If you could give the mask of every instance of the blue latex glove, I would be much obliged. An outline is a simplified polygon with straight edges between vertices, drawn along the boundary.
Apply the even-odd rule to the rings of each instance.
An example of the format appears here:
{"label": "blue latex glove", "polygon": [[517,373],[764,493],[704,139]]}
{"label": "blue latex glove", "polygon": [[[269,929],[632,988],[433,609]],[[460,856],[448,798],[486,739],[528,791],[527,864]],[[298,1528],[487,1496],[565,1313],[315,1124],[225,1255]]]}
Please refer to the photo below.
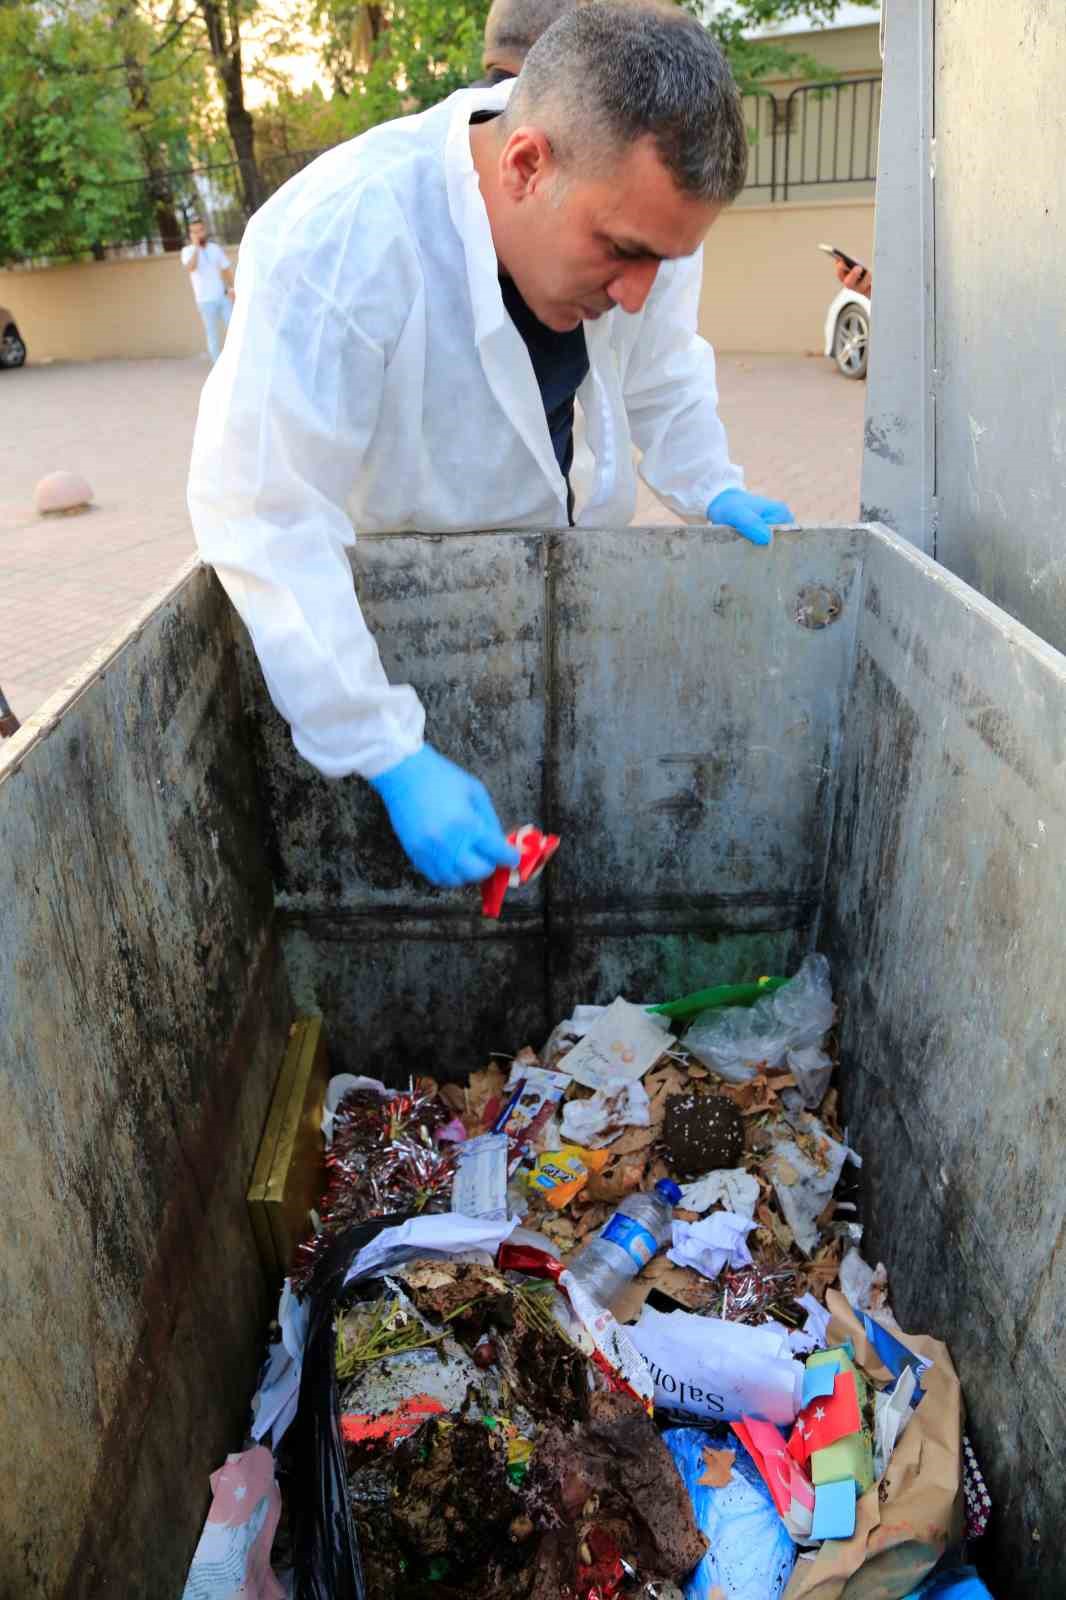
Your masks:
{"label": "blue latex glove", "polygon": [[729,488],[721,492],[710,502],[707,512],[708,521],[714,524],[729,526],[756,545],[766,546],[772,543],[772,526],[793,523],[794,517],[788,506],[781,502],[768,499],[739,488]]}
{"label": "blue latex glove", "polygon": [[487,791],[481,782],[430,747],[426,746],[369,782],[385,803],[394,832],[414,866],[436,886],[453,887],[485,879],[499,865],[518,866],[520,852],[507,842]]}

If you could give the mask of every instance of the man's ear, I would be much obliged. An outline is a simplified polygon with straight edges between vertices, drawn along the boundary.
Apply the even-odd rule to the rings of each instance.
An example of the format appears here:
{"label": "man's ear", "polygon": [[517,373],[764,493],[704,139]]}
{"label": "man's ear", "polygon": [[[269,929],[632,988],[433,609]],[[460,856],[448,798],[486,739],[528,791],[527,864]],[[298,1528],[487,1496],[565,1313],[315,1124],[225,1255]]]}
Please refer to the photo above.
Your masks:
{"label": "man's ear", "polygon": [[555,174],[557,164],[549,139],[542,129],[531,126],[521,126],[509,135],[500,157],[500,182],[505,194],[515,203],[531,197]]}

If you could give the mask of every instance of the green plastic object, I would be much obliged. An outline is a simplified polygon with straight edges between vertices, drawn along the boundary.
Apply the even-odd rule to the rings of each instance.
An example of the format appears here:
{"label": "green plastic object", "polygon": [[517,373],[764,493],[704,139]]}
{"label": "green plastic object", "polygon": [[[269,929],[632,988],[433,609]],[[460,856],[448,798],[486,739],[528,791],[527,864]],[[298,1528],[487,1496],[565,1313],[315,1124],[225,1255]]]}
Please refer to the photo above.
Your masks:
{"label": "green plastic object", "polygon": [[782,977],[764,977],[752,983],[717,986],[698,991],[671,1001],[648,1007],[649,1012],[667,1017],[673,1020],[686,1020],[706,1010],[736,1006],[751,1006],[760,998],[777,990],[790,980]]}

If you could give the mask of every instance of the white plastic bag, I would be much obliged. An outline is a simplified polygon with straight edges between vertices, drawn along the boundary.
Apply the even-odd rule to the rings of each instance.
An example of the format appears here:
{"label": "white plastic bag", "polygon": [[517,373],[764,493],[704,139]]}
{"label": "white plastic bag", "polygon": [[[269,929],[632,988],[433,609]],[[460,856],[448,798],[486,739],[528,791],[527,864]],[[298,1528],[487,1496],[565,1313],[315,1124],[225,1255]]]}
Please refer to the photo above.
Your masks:
{"label": "white plastic bag", "polygon": [[754,1078],[760,1066],[779,1067],[789,1051],[804,1051],[820,1044],[835,1018],[828,960],[821,954],[805,957],[796,975],[778,990],[756,1001],[752,1008],[732,1007],[704,1012],[693,1021],[684,1042],[695,1057],[729,1082],[742,1083]]}
{"label": "white plastic bag", "polygon": [[817,1044],[801,1049],[789,1049],[786,1058],[788,1068],[796,1080],[798,1090],[804,1105],[808,1110],[817,1110],[828,1089],[833,1069],[832,1060]]}

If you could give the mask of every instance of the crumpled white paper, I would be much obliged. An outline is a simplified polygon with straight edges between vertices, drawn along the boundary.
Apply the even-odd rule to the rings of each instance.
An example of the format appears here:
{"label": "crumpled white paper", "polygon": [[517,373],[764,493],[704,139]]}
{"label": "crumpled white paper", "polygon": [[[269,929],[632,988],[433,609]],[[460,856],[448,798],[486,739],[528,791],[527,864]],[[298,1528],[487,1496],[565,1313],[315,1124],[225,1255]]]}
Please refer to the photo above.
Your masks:
{"label": "crumpled white paper", "polygon": [[786,1220],[800,1249],[810,1255],[818,1246],[820,1239],[817,1220],[833,1194],[846,1160],[861,1168],[861,1158],[847,1146],[834,1140],[816,1118],[808,1117],[802,1120],[802,1131],[814,1135],[819,1141],[825,1157],[824,1168],[809,1157],[791,1137],[778,1137],[766,1167]]}
{"label": "crumpled white paper", "polygon": [[725,1209],[741,1216],[754,1217],[759,1197],[759,1185],[755,1177],[743,1169],[720,1169],[709,1172],[699,1179],[682,1187],[682,1195],[678,1204],[680,1208],[702,1213],[719,1202]]}
{"label": "crumpled white paper", "polygon": [[280,1297],[277,1319],[281,1330],[281,1339],[273,1345],[252,1404],[253,1418],[250,1434],[258,1443],[270,1434],[272,1447],[276,1450],[296,1411],[310,1312],[310,1300],[300,1302],[292,1291],[290,1281],[286,1278]]}
{"label": "crumpled white paper", "polygon": [[913,1413],[912,1400],[917,1384],[917,1377],[912,1367],[905,1367],[892,1389],[875,1392],[874,1461],[876,1478],[880,1480],[890,1462],[892,1454]]}
{"label": "crumpled white paper", "polygon": [[831,1313],[808,1291],[802,1296],[796,1298],[794,1303],[807,1312],[807,1318],[803,1329],[794,1331],[790,1336],[790,1344],[797,1353],[808,1353],[828,1347],[828,1331]]}
{"label": "crumpled white paper", "polygon": [[878,1311],[884,1307],[887,1290],[887,1271],[882,1262],[872,1269],[856,1248],[852,1247],[843,1258],[840,1269],[839,1282],[840,1289],[855,1311]]}
{"label": "crumpled white paper", "polygon": [[726,1264],[736,1269],[752,1264],[752,1256],[746,1242],[747,1235],[756,1224],[752,1218],[725,1211],[717,1211],[695,1224],[675,1220],[672,1225],[673,1244],[668,1253],[669,1260],[680,1266],[694,1269],[711,1280],[715,1279]]}
{"label": "crumpled white paper", "polygon": [[614,1080],[588,1098],[565,1102],[561,1121],[561,1132],[565,1141],[589,1149],[602,1148],[614,1141],[629,1127],[649,1127],[651,1119],[649,1096],[640,1081]]}
{"label": "crumpled white paper", "polygon": [[481,1252],[493,1258],[501,1243],[508,1238],[518,1224],[518,1219],[491,1221],[470,1218],[452,1212],[413,1218],[401,1224],[384,1229],[358,1253],[345,1275],[344,1284],[363,1277],[380,1275],[403,1262],[420,1256],[439,1255],[446,1257],[466,1256],[469,1252]]}

